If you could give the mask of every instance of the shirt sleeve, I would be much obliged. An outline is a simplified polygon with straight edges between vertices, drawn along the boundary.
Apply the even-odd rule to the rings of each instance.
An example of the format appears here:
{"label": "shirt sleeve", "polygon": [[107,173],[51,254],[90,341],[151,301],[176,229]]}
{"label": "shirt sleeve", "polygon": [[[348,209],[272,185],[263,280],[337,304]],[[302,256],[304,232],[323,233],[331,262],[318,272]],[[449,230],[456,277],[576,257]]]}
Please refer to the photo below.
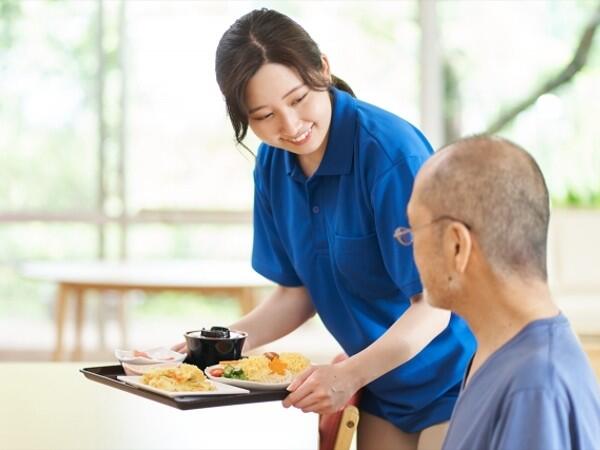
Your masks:
{"label": "shirt sleeve", "polygon": [[302,283],[297,274],[291,262],[287,252],[279,236],[267,197],[261,189],[261,180],[255,170],[255,185],[253,219],[253,240],[252,263],[253,268],[260,274],[274,282],[283,286],[293,287],[302,286]]}
{"label": "shirt sleeve", "polygon": [[411,156],[393,166],[378,178],[371,191],[371,199],[378,241],[385,267],[389,275],[406,297],[410,298],[422,292],[422,286],[414,260],[412,246],[401,246],[392,235],[398,226],[408,227],[407,206],[411,195],[415,177],[419,169],[431,154],[425,149],[421,154]]}
{"label": "shirt sleeve", "polygon": [[566,449],[572,448],[569,429],[570,425],[569,409],[564,400],[549,390],[532,389],[517,392],[507,400],[500,414],[489,446],[489,450],[515,450],[522,449],[533,450]]}

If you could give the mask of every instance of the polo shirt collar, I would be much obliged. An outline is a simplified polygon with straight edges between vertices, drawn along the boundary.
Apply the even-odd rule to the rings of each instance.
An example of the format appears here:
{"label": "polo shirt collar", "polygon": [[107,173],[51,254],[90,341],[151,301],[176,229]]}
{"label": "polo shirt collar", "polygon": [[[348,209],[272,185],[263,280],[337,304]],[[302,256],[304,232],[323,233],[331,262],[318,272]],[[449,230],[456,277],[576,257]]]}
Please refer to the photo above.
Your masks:
{"label": "polo shirt collar", "polygon": [[[356,105],[355,100],[350,94],[331,87],[332,98],[332,116],[329,133],[328,142],[324,156],[314,176],[329,175],[342,175],[350,173],[352,167],[354,148],[356,129]],[[297,161],[296,154],[285,151],[285,164],[287,174],[297,181],[302,181],[306,179]]]}

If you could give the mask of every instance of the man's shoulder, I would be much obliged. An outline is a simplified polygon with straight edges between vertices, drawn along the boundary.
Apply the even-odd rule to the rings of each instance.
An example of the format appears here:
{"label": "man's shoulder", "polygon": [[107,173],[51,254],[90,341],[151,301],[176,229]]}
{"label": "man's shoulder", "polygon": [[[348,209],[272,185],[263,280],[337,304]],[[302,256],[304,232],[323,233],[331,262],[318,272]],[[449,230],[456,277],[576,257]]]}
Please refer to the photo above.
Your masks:
{"label": "man's shoulder", "polygon": [[581,390],[588,386],[596,389],[595,380],[588,361],[582,349],[567,322],[559,320],[536,324],[527,329],[505,348],[500,350],[495,364],[497,369],[502,367],[506,385],[505,395],[509,396],[518,392],[531,391],[547,392],[553,396],[572,397],[572,392]]}
{"label": "man's shoulder", "polygon": [[[493,354],[473,377],[460,396],[454,412],[445,449],[497,448],[492,443],[499,439],[505,444],[513,444],[526,438],[532,438],[530,431],[539,428],[539,421],[543,422],[548,431],[552,427],[558,429],[564,426],[574,426],[581,439],[588,439],[589,430],[597,428],[600,415],[600,395],[597,381],[582,350],[565,319],[559,317],[533,322]],[[548,435],[537,443],[552,443],[541,447],[532,444],[532,448],[569,448],[563,445],[557,445]],[[514,448],[506,445],[498,445],[502,448]]]}

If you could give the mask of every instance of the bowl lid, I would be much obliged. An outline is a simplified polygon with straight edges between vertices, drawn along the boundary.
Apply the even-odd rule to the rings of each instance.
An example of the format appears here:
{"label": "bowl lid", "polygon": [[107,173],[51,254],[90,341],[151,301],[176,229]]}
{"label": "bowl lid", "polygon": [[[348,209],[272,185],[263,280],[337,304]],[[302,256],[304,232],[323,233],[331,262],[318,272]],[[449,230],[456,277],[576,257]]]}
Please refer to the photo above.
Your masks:
{"label": "bowl lid", "polygon": [[214,326],[209,329],[203,328],[201,330],[189,331],[185,333],[186,337],[198,338],[221,339],[238,339],[247,336],[247,333],[228,329],[227,327]]}
{"label": "bowl lid", "polygon": [[229,338],[230,336],[230,330],[226,327],[214,326],[209,330],[208,330],[204,328],[200,331],[201,336],[205,337],[220,338]]}

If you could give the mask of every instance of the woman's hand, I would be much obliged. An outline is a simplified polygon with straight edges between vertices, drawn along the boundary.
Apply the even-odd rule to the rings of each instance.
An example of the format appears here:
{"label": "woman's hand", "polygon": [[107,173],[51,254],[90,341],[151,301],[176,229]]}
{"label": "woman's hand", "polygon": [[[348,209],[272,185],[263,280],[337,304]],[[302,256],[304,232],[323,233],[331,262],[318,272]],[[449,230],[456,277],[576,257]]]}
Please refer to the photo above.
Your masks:
{"label": "woman's hand", "polygon": [[171,350],[181,353],[183,353],[187,354],[188,352],[187,345],[185,341],[183,342],[181,342],[171,347]]}
{"label": "woman's hand", "polygon": [[331,364],[333,365],[315,366],[311,367],[300,374],[287,389],[292,392],[283,400],[283,406],[287,408],[293,406],[300,409],[304,412],[314,412],[320,414],[330,414],[343,409],[353,395],[361,386],[354,383],[355,378],[348,373],[343,364]]}

